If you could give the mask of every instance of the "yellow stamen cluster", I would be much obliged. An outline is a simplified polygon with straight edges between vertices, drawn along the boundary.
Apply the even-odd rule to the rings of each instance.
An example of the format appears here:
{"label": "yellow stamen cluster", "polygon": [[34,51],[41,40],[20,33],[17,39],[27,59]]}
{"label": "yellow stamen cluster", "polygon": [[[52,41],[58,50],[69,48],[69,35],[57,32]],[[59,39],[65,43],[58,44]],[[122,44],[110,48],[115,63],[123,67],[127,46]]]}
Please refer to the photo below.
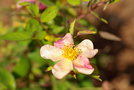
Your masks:
{"label": "yellow stamen cluster", "polygon": [[76,59],[79,53],[80,52],[78,48],[74,47],[74,45],[68,45],[70,46],[65,46],[61,49],[63,50],[62,56],[70,60],[72,60]]}

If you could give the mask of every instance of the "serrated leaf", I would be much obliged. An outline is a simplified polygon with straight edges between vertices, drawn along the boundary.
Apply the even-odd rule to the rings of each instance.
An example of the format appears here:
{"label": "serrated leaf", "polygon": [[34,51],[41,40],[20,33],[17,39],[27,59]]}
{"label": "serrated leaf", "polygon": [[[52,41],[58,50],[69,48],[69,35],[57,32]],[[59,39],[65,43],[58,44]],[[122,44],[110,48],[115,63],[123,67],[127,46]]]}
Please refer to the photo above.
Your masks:
{"label": "serrated leaf", "polygon": [[11,40],[16,41],[23,40],[27,40],[31,39],[31,33],[29,32],[12,32],[8,33],[4,35],[0,36],[0,40]]}
{"label": "serrated leaf", "polygon": [[70,25],[69,31],[71,35],[72,34],[73,36],[74,32],[74,28],[76,20],[76,18]]}
{"label": "serrated leaf", "polygon": [[41,21],[44,22],[48,22],[52,20],[57,16],[58,12],[58,7],[54,6],[52,6],[48,8],[42,13],[41,17]]}
{"label": "serrated leaf", "polygon": [[100,31],[99,33],[102,38],[109,40],[117,41],[121,41],[121,39],[117,36],[111,33],[103,31]]}
{"label": "serrated leaf", "polygon": [[70,5],[77,6],[75,5],[80,5],[81,1],[79,0],[67,0],[67,1]]}
{"label": "serrated leaf", "polygon": [[81,30],[83,31],[79,31],[77,34],[77,36],[84,35],[92,34],[96,34],[98,32],[94,31],[86,30]]}
{"label": "serrated leaf", "polygon": [[[3,85],[3,88],[7,88],[2,90],[15,90],[16,86],[15,80],[11,73],[10,73],[7,71],[1,68],[0,69],[0,83],[2,87]],[[0,87],[0,89],[1,89],[1,88]]]}
{"label": "serrated leaf", "polygon": [[24,58],[22,58],[16,65],[14,68],[14,73],[18,75],[19,76],[23,77],[27,75],[30,69],[30,64],[29,60],[28,60]]}

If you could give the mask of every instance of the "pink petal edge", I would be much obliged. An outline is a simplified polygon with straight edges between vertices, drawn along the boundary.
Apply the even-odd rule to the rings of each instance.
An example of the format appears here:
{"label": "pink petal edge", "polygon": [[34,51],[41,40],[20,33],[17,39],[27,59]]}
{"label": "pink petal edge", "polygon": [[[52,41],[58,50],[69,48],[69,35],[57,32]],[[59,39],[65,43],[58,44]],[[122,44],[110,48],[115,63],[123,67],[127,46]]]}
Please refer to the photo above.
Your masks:
{"label": "pink petal edge", "polygon": [[69,45],[73,45],[74,43],[72,36],[70,33],[67,33],[63,38],[55,42],[54,41],[54,46],[55,46],[59,48],[63,48],[64,45],[68,46]]}
{"label": "pink petal edge", "polygon": [[83,56],[77,56],[79,57],[75,60],[73,62],[75,69],[79,71],[78,72],[85,74],[89,74],[88,75],[92,73],[94,71],[94,67],[93,69],[92,65],[90,65],[90,62],[88,58]]}

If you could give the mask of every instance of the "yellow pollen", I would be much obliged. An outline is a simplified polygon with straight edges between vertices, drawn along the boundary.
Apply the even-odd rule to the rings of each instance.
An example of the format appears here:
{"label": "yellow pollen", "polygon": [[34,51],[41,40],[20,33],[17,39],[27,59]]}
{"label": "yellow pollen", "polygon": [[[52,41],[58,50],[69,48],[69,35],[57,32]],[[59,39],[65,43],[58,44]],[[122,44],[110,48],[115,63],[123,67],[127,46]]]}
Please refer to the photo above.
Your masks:
{"label": "yellow pollen", "polygon": [[65,46],[61,49],[63,50],[62,56],[70,60],[72,60],[76,59],[79,53],[80,52],[78,48],[74,47],[74,45],[68,45],[70,46]]}

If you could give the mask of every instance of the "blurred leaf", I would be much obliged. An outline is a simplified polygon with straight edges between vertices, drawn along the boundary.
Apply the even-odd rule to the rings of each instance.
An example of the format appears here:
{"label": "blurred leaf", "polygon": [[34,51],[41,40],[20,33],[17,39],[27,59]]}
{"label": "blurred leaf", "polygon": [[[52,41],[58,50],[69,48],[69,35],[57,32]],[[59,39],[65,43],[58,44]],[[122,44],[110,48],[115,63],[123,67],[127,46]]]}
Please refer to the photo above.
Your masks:
{"label": "blurred leaf", "polygon": [[64,27],[63,26],[53,25],[51,26],[52,30],[53,35],[54,34],[58,34],[63,31]]}
{"label": "blurred leaf", "polygon": [[69,13],[70,14],[74,16],[77,16],[77,13],[75,9],[70,7],[68,7],[67,10]]}
{"label": "blurred leaf", "polygon": [[28,73],[30,69],[30,64],[29,60],[28,60],[24,58],[22,58],[16,65],[14,68],[14,73],[22,77],[26,76]]}
{"label": "blurred leaf", "polygon": [[51,71],[53,67],[51,66],[50,66],[45,70],[47,71]]}
{"label": "blurred leaf", "polygon": [[100,31],[99,33],[102,38],[109,40],[117,41],[121,41],[121,39],[115,35],[111,33],[103,31]]}
{"label": "blurred leaf", "polygon": [[45,39],[50,42],[51,42],[55,41],[55,37],[52,35],[47,35],[49,34],[45,35]]}
{"label": "blurred leaf", "polygon": [[76,19],[70,24],[69,33],[73,35],[74,33],[74,28],[76,20]]}
{"label": "blurred leaf", "polygon": [[96,13],[93,11],[91,11],[91,14],[95,16],[95,17],[99,19],[103,22],[107,24],[108,24],[108,21],[106,19],[102,18]]}
{"label": "blurred leaf", "polygon": [[27,8],[31,13],[33,16],[37,16],[39,14],[39,10],[38,5],[34,4],[30,4]]}
{"label": "blurred leaf", "polygon": [[7,90],[7,87],[3,84],[0,82],[0,90]]}
{"label": "blurred leaf", "polygon": [[30,5],[30,3],[28,2],[22,2],[20,3],[19,4],[19,5],[24,6]]}
{"label": "blurred leaf", "polygon": [[0,22],[0,35],[2,35],[6,33],[7,31],[7,27],[2,24],[4,23]]}
{"label": "blurred leaf", "polygon": [[87,2],[88,1],[92,1],[90,0],[82,0]]}
{"label": "blurred leaf", "polygon": [[76,79],[77,79],[76,74],[75,74],[72,76]]}
{"label": "blurred leaf", "polygon": [[89,25],[88,21],[84,19],[80,19],[78,22],[82,25],[87,26]]}
{"label": "blurred leaf", "polygon": [[85,87],[81,88],[75,88],[75,90],[104,90],[102,88],[98,87]]}
{"label": "blurred leaf", "polygon": [[116,3],[120,1],[121,0],[110,0],[110,3]]}
{"label": "blurred leaf", "polygon": [[70,83],[66,80],[62,79],[63,80],[58,80],[54,78],[56,77],[52,77],[52,79],[53,89],[51,90],[60,90],[58,89],[63,90],[74,90],[72,89],[71,88],[71,87]]}
{"label": "blurred leaf", "polygon": [[102,81],[102,80],[99,75],[91,75],[91,77],[100,81]]}
{"label": "blurred leaf", "polygon": [[94,72],[90,75],[92,76],[93,75],[94,76],[99,75],[99,71],[97,65],[95,63],[94,65],[92,61],[91,63],[94,69]]}
{"label": "blurred leaf", "polygon": [[13,41],[22,40],[26,40],[31,39],[31,33],[29,32],[12,32],[8,33],[4,35],[0,36],[0,40],[15,40]]}
{"label": "blurred leaf", "polygon": [[102,18],[100,18],[101,21],[107,24],[108,24],[108,21],[106,19]]}
{"label": "blurred leaf", "polygon": [[51,0],[41,0],[44,4],[50,6],[54,4]]}
{"label": "blurred leaf", "polygon": [[28,31],[31,32],[38,31],[42,31],[43,28],[41,26],[38,21],[34,19],[30,19],[27,23],[25,28],[27,32]]}
{"label": "blurred leaf", "polygon": [[58,12],[58,7],[54,6],[52,6],[48,8],[42,13],[41,17],[41,21],[44,22],[48,22],[52,20],[57,16]]}
{"label": "blurred leaf", "polygon": [[96,34],[98,32],[94,31],[86,30],[81,30],[83,31],[79,31],[77,34],[77,36],[84,35],[92,34]]}
{"label": "blurred leaf", "polygon": [[83,80],[82,85],[82,87],[94,87],[92,81],[90,80]]}
{"label": "blurred leaf", "polygon": [[[16,84],[13,76],[12,75],[12,74],[5,70],[1,68],[0,69],[0,86],[2,86],[4,88],[6,87],[8,89],[3,89],[4,90],[15,90],[16,86]],[[0,88],[2,90],[1,87]]]}
{"label": "blurred leaf", "polygon": [[39,49],[35,50],[35,51],[28,54],[28,58],[33,62],[41,63],[44,64],[45,62],[43,58],[41,58],[40,54],[40,50]]}
{"label": "blurred leaf", "polygon": [[92,25],[90,25],[89,28],[89,30],[97,32],[97,28]]}
{"label": "blurred leaf", "polygon": [[45,39],[46,32],[45,31],[42,31],[37,33],[36,32],[35,39],[37,39],[41,40]]}
{"label": "blurred leaf", "polygon": [[107,2],[104,6],[103,11],[106,10],[106,9],[110,3],[111,2]]}
{"label": "blurred leaf", "polygon": [[71,5],[75,6],[76,5],[80,5],[81,1],[79,0],[67,0],[67,2]]}

